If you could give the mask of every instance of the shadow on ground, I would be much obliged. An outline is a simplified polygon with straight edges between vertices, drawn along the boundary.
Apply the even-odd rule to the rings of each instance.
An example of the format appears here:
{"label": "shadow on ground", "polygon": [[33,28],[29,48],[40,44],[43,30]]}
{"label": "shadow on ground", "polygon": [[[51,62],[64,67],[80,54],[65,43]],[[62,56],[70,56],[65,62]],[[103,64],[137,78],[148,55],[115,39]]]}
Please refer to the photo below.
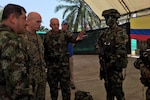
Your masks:
{"label": "shadow on ground", "polygon": [[[104,82],[101,80],[99,80],[99,64],[98,55],[74,55],[74,75],[76,88],[75,90],[71,90],[71,100],[74,100],[74,95],[77,90],[82,90],[87,91],[91,93],[94,99],[95,100],[106,100],[105,96],[106,96],[105,90],[104,87]],[[144,96],[146,88],[141,84],[139,79],[140,75],[140,74],[139,70],[135,69],[133,65],[135,58],[129,57],[128,60],[129,61],[128,66],[124,72],[126,77],[123,85],[124,87],[124,89],[126,100],[145,100],[145,96]],[[46,98],[46,100],[51,100],[50,98],[49,87],[47,83]],[[59,96],[58,100],[62,100],[61,97],[61,91],[59,91]]]}

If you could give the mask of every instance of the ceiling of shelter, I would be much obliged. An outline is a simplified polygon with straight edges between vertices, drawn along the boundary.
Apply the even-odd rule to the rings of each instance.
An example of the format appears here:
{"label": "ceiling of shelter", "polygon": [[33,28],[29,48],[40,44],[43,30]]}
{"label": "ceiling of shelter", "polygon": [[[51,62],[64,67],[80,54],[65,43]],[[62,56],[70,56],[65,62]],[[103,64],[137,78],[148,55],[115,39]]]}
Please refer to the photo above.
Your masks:
{"label": "ceiling of shelter", "polygon": [[112,9],[117,9],[120,13],[121,15],[125,15],[131,13],[129,14],[133,14],[133,12],[139,14],[139,16],[142,15],[147,14],[145,15],[150,15],[150,0],[84,0],[97,15],[100,19],[104,19],[101,15],[104,10],[110,9],[114,8]]}

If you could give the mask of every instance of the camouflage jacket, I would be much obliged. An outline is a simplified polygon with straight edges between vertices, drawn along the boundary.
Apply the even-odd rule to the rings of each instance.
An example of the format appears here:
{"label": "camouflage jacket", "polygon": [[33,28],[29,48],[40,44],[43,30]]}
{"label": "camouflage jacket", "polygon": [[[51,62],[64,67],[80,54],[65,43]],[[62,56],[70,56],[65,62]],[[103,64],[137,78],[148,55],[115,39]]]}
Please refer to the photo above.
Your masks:
{"label": "camouflage jacket", "polygon": [[5,78],[4,77],[4,82],[0,82],[0,86],[2,87],[0,90],[0,100],[2,100],[6,97],[7,98],[11,98],[11,100],[17,100],[17,98],[25,96],[29,96],[30,95],[30,91],[32,88],[29,83],[28,81],[29,77],[28,73],[28,59],[27,50],[26,52],[24,41],[19,37],[18,36],[12,29],[6,26],[2,25],[0,25],[0,58],[0,73],[2,73]]}
{"label": "camouflage jacket", "polygon": [[46,71],[45,73],[46,64],[44,58],[44,48],[43,43],[40,36],[39,35],[35,35],[31,33],[27,32],[25,34],[21,34],[22,38],[25,40],[26,44],[27,51],[29,59],[29,69],[30,81],[33,85],[33,83],[36,84],[45,80],[46,78]]}
{"label": "camouflage jacket", "polygon": [[[113,29],[108,28],[103,32],[99,35],[98,42],[99,54],[100,57],[104,57],[103,60],[104,58],[106,62],[109,63],[113,63],[118,66],[122,66],[126,67],[127,63],[127,55],[126,44],[128,40],[128,35],[124,32],[123,31],[120,27],[117,27]],[[119,62],[122,62],[122,64],[120,63],[119,65]],[[124,63],[125,63],[125,65],[121,65]]]}
{"label": "camouflage jacket", "polygon": [[62,32],[60,29],[59,33],[55,34],[52,33],[52,31],[49,31],[46,35],[44,40],[45,54],[45,58],[47,62],[55,63],[56,62],[63,62],[63,64],[69,64],[69,59],[68,44],[70,42],[76,42],[76,36],[75,36],[71,33],[66,32]]}

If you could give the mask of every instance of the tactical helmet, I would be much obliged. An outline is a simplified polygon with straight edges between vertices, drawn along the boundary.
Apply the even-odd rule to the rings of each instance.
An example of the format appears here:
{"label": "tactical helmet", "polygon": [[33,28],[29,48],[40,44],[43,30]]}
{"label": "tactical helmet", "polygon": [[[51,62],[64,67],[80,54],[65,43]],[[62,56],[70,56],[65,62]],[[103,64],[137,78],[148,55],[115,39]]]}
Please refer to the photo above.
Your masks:
{"label": "tactical helmet", "polygon": [[118,19],[119,17],[120,19],[120,13],[115,9],[107,9],[109,10],[104,10],[102,14],[102,16],[106,17],[107,16],[113,16]]}

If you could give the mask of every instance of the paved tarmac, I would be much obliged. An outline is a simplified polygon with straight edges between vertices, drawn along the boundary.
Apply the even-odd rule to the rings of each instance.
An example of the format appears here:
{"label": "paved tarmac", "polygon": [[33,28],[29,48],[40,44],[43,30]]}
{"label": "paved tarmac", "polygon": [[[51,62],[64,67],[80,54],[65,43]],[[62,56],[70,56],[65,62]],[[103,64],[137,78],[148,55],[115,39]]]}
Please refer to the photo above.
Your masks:
{"label": "paved tarmac", "polygon": [[[75,90],[71,90],[71,100],[74,100],[74,96],[76,91],[79,90],[87,91],[90,92],[94,99],[95,100],[106,100],[106,93],[104,87],[104,83],[103,81],[99,79],[99,64],[98,55],[74,55],[74,76],[76,88]],[[124,73],[126,77],[123,85],[124,89],[125,95],[126,100],[145,100],[145,92],[146,88],[142,85],[139,79],[140,78],[140,74],[139,70],[135,69],[133,65],[134,62],[136,58],[130,57],[129,56],[128,61],[129,61],[128,66],[124,72]],[[46,96],[46,100],[51,100],[50,98],[49,87],[47,83]],[[62,100],[61,95],[61,90],[59,90],[59,95],[58,100]]]}

